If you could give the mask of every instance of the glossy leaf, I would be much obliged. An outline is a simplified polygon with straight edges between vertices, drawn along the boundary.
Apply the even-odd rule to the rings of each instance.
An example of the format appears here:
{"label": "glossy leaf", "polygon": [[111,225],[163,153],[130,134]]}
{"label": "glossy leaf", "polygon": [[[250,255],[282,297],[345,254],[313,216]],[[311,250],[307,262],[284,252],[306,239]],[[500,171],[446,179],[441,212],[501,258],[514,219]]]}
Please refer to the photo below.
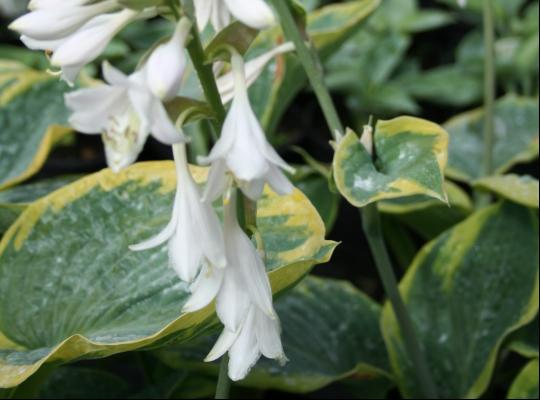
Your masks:
{"label": "glossy leaf", "polygon": [[444,180],[443,173],[446,163],[448,139],[446,132],[436,124],[416,118],[408,117],[400,117],[392,120],[378,122],[374,134],[374,142],[377,162],[373,164],[372,157],[360,142],[356,134],[351,131],[338,143],[333,163],[334,178],[339,191],[351,203],[359,208],[376,201],[423,194],[446,202],[447,200],[443,185]]}
{"label": "glossy leaf", "polygon": [[[495,113],[495,141],[493,157],[495,173],[502,174],[518,163],[531,161],[538,156],[539,121],[538,112],[538,101],[534,99],[522,98],[508,96],[496,102]],[[483,131],[484,112],[480,109],[463,114],[452,119],[444,125],[450,136],[449,157],[447,175],[452,178],[464,181],[471,181],[482,177]]]}
{"label": "glossy leaf", "polygon": [[[181,315],[182,306],[189,296],[187,284],[180,281],[168,266],[167,247],[139,253],[129,251],[128,246],[148,238],[163,228],[169,221],[175,186],[174,165],[170,162],[136,164],[117,175],[108,170],[86,177],[51,194],[29,206],[0,241],[0,388],[19,384],[35,372],[45,362],[68,362],[75,359],[103,357],[152,345],[156,346],[169,339],[186,340],[201,332],[212,322],[213,310],[211,306],[197,313]],[[283,198],[267,192],[259,204],[258,226],[265,245],[267,266],[274,292],[278,292],[295,284],[316,263],[328,261],[336,243],[324,241],[324,225],[316,211],[303,194],[296,190],[292,195]],[[193,169],[199,183],[205,179],[206,169]]]}
{"label": "glossy leaf", "polygon": [[338,194],[332,192],[329,187],[328,179],[316,172],[313,172],[308,175],[298,178],[294,177],[293,180],[294,185],[306,195],[317,209],[325,224],[326,230],[330,232],[337,218],[339,210],[340,198]]}
{"label": "glossy leaf", "polygon": [[539,360],[535,359],[527,364],[516,378],[511,387],[507,397],[509,399],[539,399]]}
{"label": "glossy leaf", "polygon": [[28,206],[32,202],[67,184],[72,182],[78,178],[77,176],[67,176],[63,177],[43,180],[33,183],[17,186],[0,192],[0,233],[4,232]]}
{"label": "glossy leaf", "polygon": [[64,104],[63,95],[69,87],[64,83],[44,72],[37,72],[30,69],[23,69],[13,72],[0,72],[0,128],[2,132],[0,136],[0,190],[21,182],[38,172],[44,163],[53,144],[71,130],[65,126],[67,122],[68,112]]}
{"label": "glossy leaf", "polygon": [[[509,334],[532,320],[538,311],[538,220],[531,210],[511,203],[503,203],[488,207],[474,214],[464,222],[443,234],[423,248],[401,282],[400,289],[414,322],[440,397],[445,398],[477,398],[483,393],[490,381],[500,345]],[[406,398],[416,398],[421,395],[413,364],[407,355],[400,330],[391,307],[388,303],[384,308],[382,320],[383,333],[390,356],[391,364],[402,393]]]}
{"label": "glossy leaf", "polygon": [[[261,360],[244,381],[239,384],[260,389],[275,389],[298,393],[310,392],[347,377],[358,380],[390,379],[388,361],[379,326],[380,306],[359,291],[347,282],[318,278],[309,276],[290,292],[276,300],[275,306],[282,323],[283,331],[282,335],[284,348],[289,361],[284,367],[280,367],[275,361]],[[216,336],[209,336],[185,345],[165,347],[157,352],[159,358],[169,365],[178,368],[188,367],[217,374],[219,364],[204,364],[200,361],[212,347]]]}
{"label": "glossy leaf", "polygon": [[378,203],[378,208],[382,213],[387,214],[405,225],[426,239],[430,240],[452,226],[460,222],[468,216],[473,210],[473,204],[467,193],[458,186],[448,181],[444,185],[445,191],[448,195],[448,204],[441,203],[440,201],[421,195],[404,198],[389,200],[385,200]]}
{"label": "glossy leaf", "polygon": [[498,196],[528,207],[539,208],[539,183],[537,179],[529,176],[520,176],[512,174],[513,175],[495,176],[479,179],[473,183],[476,188],[492,192]]}

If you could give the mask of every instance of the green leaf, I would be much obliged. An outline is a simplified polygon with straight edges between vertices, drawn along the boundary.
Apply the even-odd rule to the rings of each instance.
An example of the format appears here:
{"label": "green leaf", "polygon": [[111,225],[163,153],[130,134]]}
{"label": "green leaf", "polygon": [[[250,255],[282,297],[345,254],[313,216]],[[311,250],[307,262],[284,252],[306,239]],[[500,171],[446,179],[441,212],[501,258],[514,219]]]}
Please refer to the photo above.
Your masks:
{"label": "green leaf", "polygon": [[[264,127],[270,131],[274,132],[282,116],[294,98],[307,83],[306,75],[301,65],[294,56],[279,57],[269,63],[261,75],[250,89],[250,96],[255,111],[260,118]],[[306,30],[318,52],[324,61],[339,49],[346,40],[357,31],[361,24],[380,4],[380,0],[356,0],[341,4],[332,4],[316,10],[308,14]],[[281,30],[278,28],[261,32],[247,54],[247,58],[251,59],[272,49],[284,41]]]}
{"label": "green leaf", "polygon": [[512,384],[507,397],[509,399],[539,399],[539,359],[534,360],[529,362],[522,370]]}
{"label": "green leaf", "polygon": [[509,345],[510,349],[527,358],[538,358],[539,354],[539,319],[537,315],[534,321],[515,332],[509,339]]}
{"label": "green leaf", "polygon": [[29,69],[24,69],[13,72],[0,72],[0,126],[2,130],[0,137],[0,190],[22,182],[38,172],[45,161],[54,143],[68,133],[70,129],[66,127],[67,123],[68,111],[64,104],[63,95],[69,87],[64,83],[46,73],[42,73]]}
{"label": "green leaf", "polygon": [[460,222],[468,216],[473,210],[473,204],[467,193],[458,186],[450,182],[445,182],[445,191],[448,195],[448,205],[428,197],[422,195],[390,200],[385,200],[378,203],[379,210],[383,213],[390,215],[426,239],[430,240],[452,226]]}
{"label": "green leaf", "polygon": [[[128,246],[148,238],[162,229],[169,222],[176,180],[173,162],[138,163],[117,175],[107,170],[88,176],[53,193],[29,206],[0,241],[0,387],[10,387],[21,383],[47,362],[68,362],[75,359],[104,357],[113,354],[161,344],[170,339],[187,340],[200,333],[213,321],[213,306],[193,314],[181,314],[182,306],[189,296],[188,285],[180,281],[169,267],[166,247],[139,253],[129,251]],[[258,227],[265,244],[266,262],[274,292],[279,292],[293,285],[310,270],[313,265],[328,260],[336,244],[324,240],[324,225],[315,209],[300,191],[285,197],[279,197],[267,191],[259,204]],[[196,181],[202,182],[206,177],[207,169],[193,168]]]}
{"label": "green leaf", "polygon": [[43,180],[33,183],[17,186],[0,192],[0,233],[4,232],[28,206],[34,201],[54,191],[67,184],[72,182],[81,176],[64,176],[66,177],[55,178]]}
{"label": "green leaf", "polygon": [[421,119],[410,117],[400,117],[389,121],[379,121],[375,129],[374,140],[377,161],[374,165],[371,157],[354,132],[350,131],[338,144],[333,163],[334,178],[341,194],[354,206],[361,207],[376,201],[422,194],[447,202],[443,184],[444,180],[443,173],[446,164],[448,139],[447,133],[438,125]]}
{"label": "green leaf", "polygon": [[[507,335],[534,319],[538,309],[538,223],[533,211],[511,203],[501,203],[481,210],[424,247],[409,269],[400,285],[400,290],[417,329],[418,338],[421,343],[440,398],[477,398],[484,392],[490,381],[500,345]],[[407,354],[396,318],[390,305],[386,303],[382,318],[383,333],[394,372],[402,393],[407,398],[421,397],[420,386],[416,379],[415,368]]]}
{"label": "green leaf", "polygon": [[229,61],[230,57],[230,47],[234,48],[239,54],[245,54],[258,34],[259,30],[251,28],[237,21],[231,24],[217,34],[215,38],[211,41],[205,49],[205,56],[207,64],[217,61]]}
{"label": "green leaf", "polygon": [[306,195],[317,209],[317,210],[324,222],[327,232],[330,232],[337,218],[339,210],[340,198],[338,194],[332,192],[329,187],[328,178],[321,175],[316,172],[313,172],[306,176],[305,175],[299,178],[293,177],[292,182],[293,180],[294,185]]}
{"label": "green leaf", "polygon": [[501,197],[525,206],[535,208],[539,208],[539,183],[537,179],[530,176],[521,176],[512,174],[510,175],[488,177],[477,180],[473,184],[475,188],[492,192]]}
{"label": "green leaf", "polygon": [[[538,157],[538,137],[539,131],[538,100],[508,96],[497,101],[495,109],[495,142],[493,156],[495,174],[502,174],[518,163],[530,161]],[[444,125],[450,136],[449,156],[447,174],[451,178],[468,182],[475,180],[482,177],[483,132],[484,120],[484,114],[482,108],[474,111],[463,114],[452,119]]]}
{"label": "green leaf", "polygon": [[[317,278],[309,276],[290,292],[276,300],[275,306],[282,323],[283,331],[282,335],[284,348],[289,361],[285,366],[281,367],[274,361],[262,360],[256,365],[246,379],[238,384],[261,389],[274,389],[297,393],[305,393],[319,389],[333,382],[349,377],[358,380],[389,379],[387,356],[379,327],[380,306],[355,288],[349,282]],[[185,345],[165,347],[157,351],[158,357],[168,365],[178,368],[189,367],[196,370],[207,371],[217,374],[219,364],[205,364],[200,362],[212,346],[216,336],[208,336]]]}

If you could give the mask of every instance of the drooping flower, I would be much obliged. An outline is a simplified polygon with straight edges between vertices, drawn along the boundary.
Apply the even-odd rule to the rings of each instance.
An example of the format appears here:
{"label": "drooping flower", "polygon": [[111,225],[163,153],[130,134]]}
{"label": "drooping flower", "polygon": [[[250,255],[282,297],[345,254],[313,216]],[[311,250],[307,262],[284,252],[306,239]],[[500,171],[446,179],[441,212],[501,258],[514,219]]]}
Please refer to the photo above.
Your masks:
{"label": "drooping flower", "polygon": [[132,251],[142,251],[157,247],[168,241],[170,264],[181,279],[187,282],[192,282],[198,275],[202,267],[207,268],[226,268],[226,258],[222,231],[219,220],[211,205],[201,202],[199,188],[189,172],[184,144],[175,144],[173,148],[178,181],[171,220],[165,229],[154,237],[140,244],[129,246]]}
{"label": "drooping flower", "polygon": [[228,374],[231,380],[238,381],[243,380],[262,355],[270,359],[275,359],[282,365],[286,363],[287,359],[284,352],[281,340],[281,329],[279,320],[270,318],[262,312],[255,306],[252,305],[249,309],[245,318],[239,330],[235,332],[225,328],[213,348],[205,359],[206,362],[211,362],[216,360],[228,352],[229,356]]}
{"label": "drooping flower", "polygon": [[[268,63],[276,56],[293,51],[295,47],[291,41],[278,46],[267,52],[253,59],[246,62],[245,65],[246,84],[248,88],[254,83],[261,74]],[[221,98],[223,103],[227,103],[233,99],[235,92],[235,88],[234,75],[233,70],[217,78],[217,83]]]}
{"label": "drooping flower", "polygon": [[254,304],[270,318],[275,318],[275,312],[272,303],[272,294],[264,263],[259,253],[249,238],[240,226],[237,219],[236,202],[236,195],[232,194],[230,199],[224,206],[224,241],[227,266],[223,273],[216,274],[210,269],[203,270],[191,288],[193,296],[184,307],[184,311],[189,312],[198,310],[209,304],[217,296],[216,308],[218,316],[225,326],[233,331],[237,331],[245,317],[250,305]]}
{"label": "drooping flower", "polygon": [[116,0],[109,0],[97,2],[89,4],[89,1],[74,0],[50,1],[34,1],[30,3],[29,7],[31,11],[12,22],[9,27],[13,30],[17,31],[23,35],[40,40],[51,40],[63,38],[73,33],[94,17],[114,10],[118,8],[118,4]]}
{"label": "drooping flower", "polygon": [[195,0],[196,16],[199,29],[202,31],[210,21],[214,29],[219,32],[231,22],[231,15],[246,25],[256,29],[265,29],[275,24],[276,22],[274,15],[270,7],[262,0]]}
{"label": "drooping flower", "polygon": [[117,172],[133,163],[137,158],[143,147],[150,133],[160,141],[169,144],[185,141],[184,137],[171,121],[160,99],[154,96],[152,92],[146,86],[146,72],[144,67],[128,77],[107,63],[103,63],[103,75],[107,83],[95,87],[78,90],[65,95],[66,106],[73,112],[68,121],[79,132],[89,134],[102,134],[105,146],[108,165],[113,171]]}
{"label": "drooping flower", "polygon": [[216,299],[216,309],[219,318],[224,325],[224,331],[206,360],[213,361],[228,351],[230,356],[229,375],[232,380],[242,380],[261,355],[284,362],[286,358],[283,351],[280,335],[280,324],[272,303],[272,292],[261,255],[239,225],[236,212],[236,195],[232,194],[230,201],[224,207],[224,235],[227,266],[222,270],[205,266],[191,286],[192,295],[184,307],[183,312],[193,312],[201,309]]}
{"label": "drooping flower", "polygon": [[147,18],[155,15],[155,10],[149,9],[142,11],[136,11],[129,9],[121,9],[117,0],[108,0],[93,2],[86,0],[36,0],[29,3],[30,12],[20,17],[11,24],[9,28],[21,33],[21,41],[29,48],[33,50],[44,50],[52,54],[51,61],[52,65],[61,69],[63,79],[72,84],[83,67],[97,58],[116,34],[132,21],[138,18]]}
{"label": "drooping flower", "polygon": [[222,130],[221,136],[208,156],[198,159],[203,164],[212,164],[204,199],[213,201],[220,195],[227,184],[229,171],[233,175],[242,190],[250,199],[257,200],[262,194],[265,183],[269,184],[275,192],[281,195],[289,194],[293,190],[293,186],[280,169],[295,172],[277,153],[268,142],[260,124],[252,109],[249,101],[244,64],[242,57],[238,54],[232,54],[232,61],[235,92],[233,101]]}

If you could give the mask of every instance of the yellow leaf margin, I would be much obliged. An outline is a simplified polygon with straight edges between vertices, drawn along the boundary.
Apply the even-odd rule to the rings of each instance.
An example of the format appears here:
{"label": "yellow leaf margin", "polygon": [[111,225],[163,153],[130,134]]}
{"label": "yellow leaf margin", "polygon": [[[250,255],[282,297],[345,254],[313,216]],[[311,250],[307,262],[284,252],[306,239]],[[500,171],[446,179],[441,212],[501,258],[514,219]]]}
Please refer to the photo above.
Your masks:
{"label": "yellow leaf margin", "polygon": [[[16,250],[20,250],[36,223],[45,211],[51,210],[58,213],[68,204],[82,197],[96,187],[107,192],[129,180],[139,181],[143,186],[159,180],[162,185],[159,193],[169,193],[175,189],[176,182],[174,162],[157,162],[139,163],[117,174],[107,169],[79,180],[60,189],[39,200],[28,207],[6,233],[0,244],[0,257],[9,244],[13,243]],[[9,388],[19,385],[36,372],[43,364],[53,362],[63,363],[89,355],[93,357],[102,357],[138,349],[152,344],[163,338],[183,330],[193,329],[197,326],[209,323],[214,313],[212,304],[206,308],[196,313],[183,314],[154,334],[142,339],[112,344],[95,342],[81,335],[73,335],[54,347],[48,355],[31,365],[10,365],[0,358],[0,388]],[[274,294],[283,291],[302,278],[314,264],[328,262],[337,244],[324,239],[325,231],[324,224],[314,207],[299,190],[288,196],[279,197],[266,188],[266,197],[262,202],[263,206],[259,215],[279,215],[283,210],[294,215],[288,223],[300,222],[308,225],[313,236],[301,246],[302,251],[296,251],[292,254],[286,253],[282,255],[282,260],[291,262],[269,273]],[[24,350],[4,336],[0,333],[0,350]],[[207,169],[198,167],[192,167],[192,172],[196,181],[202,182],[206,181]]]}

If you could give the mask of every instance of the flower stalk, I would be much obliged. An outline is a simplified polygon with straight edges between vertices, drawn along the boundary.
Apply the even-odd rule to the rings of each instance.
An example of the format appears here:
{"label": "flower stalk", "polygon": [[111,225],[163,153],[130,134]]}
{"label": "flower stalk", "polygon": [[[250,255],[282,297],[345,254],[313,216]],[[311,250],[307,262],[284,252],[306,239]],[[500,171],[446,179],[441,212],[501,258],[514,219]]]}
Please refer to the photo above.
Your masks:
{"label": "flower stalk", "polygon": [[[188,52],[192,61],[200,82],[206,99],[215,114],[215,118],[212,122],[215,131],[220,132],[226,116],[226,111],[221,98],[211,64],[206,64],[204,50],[197,26],[198,25],[194,24],[191,31],[192,37],[187,46]],[[195,20],[193,3],[192,0],[184,0],[184,8],[191,20]]]}
{"label": "flower stalk", "polygon": [[[362,211],[364,231],[368,239],[382,283],[396,315],[401,329],[405,338],[405,344],[409,354],[416,366],[416,370],[426,398],[437,398],[436,389],[431,376],[425,356],[422,351],[410,316],[399,291],[397,281],[383,237],[380,216],[376,204],[372,204],[365,207]],[[343,133],[344,129],[330,94],[324,83],[324,78],[321,64],[316,52],[310,50],[306,44],[295,22],[288,3],[282,0],[271,0],[280,18],[282,28],[288,40],[292,41],[296,47],[297,53],[319,102],[334,139],[338,140]]]}
{"label": "flower stalk", "polygon": [[[495,32],[493,10],[493,5],[491,0],[483,0],[483,20],[484,42],[485,53],[484,74],[484,147],[482,164],[484,169],[482,171],[484,176],[490,176],[493,172],[493,152],[495,137],[495,127],[494,112],[496,92],[495,47]],[[477,195],[477,205],[480,207],[489,204],[491,195],[483,193]]]}
{"label": "flower stalk", "polygon": [[286,36],[295,46],[299,58],[304,68],[313,89],[317,97],[330,130],[333,137],[337,139],[344,134],[344,129],[330,94],[325,85],[322,66],[316,52],[311,51],[306,44],[290,10],[288,2],[281,0],[271,0],[279,17],[282,28]]}

